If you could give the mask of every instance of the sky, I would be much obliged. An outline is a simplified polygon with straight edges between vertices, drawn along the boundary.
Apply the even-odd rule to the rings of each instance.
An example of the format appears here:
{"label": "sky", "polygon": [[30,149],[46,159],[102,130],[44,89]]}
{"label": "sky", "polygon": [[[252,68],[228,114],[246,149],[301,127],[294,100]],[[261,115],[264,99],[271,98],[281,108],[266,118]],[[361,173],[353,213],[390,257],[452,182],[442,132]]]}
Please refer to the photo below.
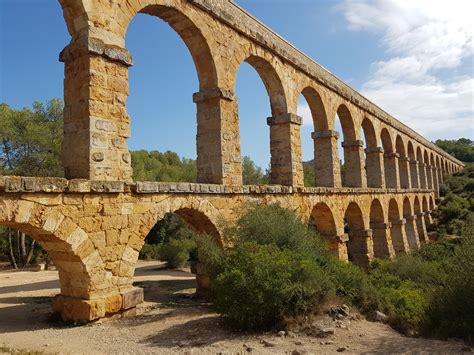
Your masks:
{"label": "sky", "polygon": [[[471,18],[474,11],[473,0],[310,0],[235,0],[238,4],[348,84],[385,110],[430,140],[465,137],[474,139],[474,64],[473,45],[474,23]],[[130,95],[126,104],[132,123],[132,136],[128,141],[130,149],[171,150],[187,158],[196,158],[196,108],[191,95],[198,90],[198,80],[192,59],[182,40],[166,23],[155,17],[139,14],[132,21],[127,31],[126,45],[134,57],[135,64],[130,70]],[[16,108],[29,107],[35,101],[44,101],[63,96],[63,64],[58,61],[58,54],[70,40],[59,4],[56,0],[0,0],[0,101]],[[255,70],[244,62],[238,72],[236,90],[239,106],[242,154],[250,156],[260,167],[267,168],[270,160],[269,129],[265,121],[270,114],[269,99],[262,82]],[[304,160],[313,159],[312,124],[307,104],[301,96],[297,114],[303,117],[302,138]]]}

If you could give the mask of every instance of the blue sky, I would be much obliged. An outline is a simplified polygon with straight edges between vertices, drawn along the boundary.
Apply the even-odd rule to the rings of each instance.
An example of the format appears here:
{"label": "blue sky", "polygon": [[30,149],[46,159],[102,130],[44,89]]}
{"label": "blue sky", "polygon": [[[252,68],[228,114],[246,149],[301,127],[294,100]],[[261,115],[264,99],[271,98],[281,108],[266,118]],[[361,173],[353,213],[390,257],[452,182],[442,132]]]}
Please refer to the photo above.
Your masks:
{"label": "blue sky", "polygon": [[[472,2],[458,0],[456,8],[442,2],[420,1],[318,0],[236,0],[237,3],[332,72],[398,118],[430,139],[466,137],[474,138],[473,127],[473,89],[474,83],[472,38],[473,28],[469,15],[474,12]],[[136,15],[127,32],[126,45],[134,57],[135,65],[130,70],[130,95],[127,106],[132,120],[132,137],[129,141],[130,149],[173,150],[186,157],[195,158],[196,115],[192,95],[198,88],[196,72],[189,52],[177,34],[162,20],[145,15]],[[70,40],[58,2],[54,0],[0,0],[0,100],[16,108],[30,106],[33,101],[45,101],[55,97],[62,97],[63,64],[58,61],[58,54]],[[269,131],[265,120],[270,114],[269,100],[258,74],[248,65],[244,63],[238,73],[236,91],[238,97],[241,126],[242,154],[251,156],[261,167],[267,167],[269,160]],[[305,101],[301,99],[299,113],[305,120],[302,131],[303,153],[305,161],[312,158],[311,126]]]}

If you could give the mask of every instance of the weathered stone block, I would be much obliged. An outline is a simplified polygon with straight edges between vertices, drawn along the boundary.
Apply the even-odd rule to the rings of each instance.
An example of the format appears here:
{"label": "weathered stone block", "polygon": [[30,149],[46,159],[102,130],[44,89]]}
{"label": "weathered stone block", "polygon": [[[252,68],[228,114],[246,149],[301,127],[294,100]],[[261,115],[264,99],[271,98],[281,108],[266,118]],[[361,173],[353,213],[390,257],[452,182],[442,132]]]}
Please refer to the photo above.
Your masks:
{"label": "weathered stone block", "polygon": [[144,301],[144,298],[143,289],[138,287],[134,287],[134,288],[128,291],[122,293],[122,309],[126,310],[136,306]]}

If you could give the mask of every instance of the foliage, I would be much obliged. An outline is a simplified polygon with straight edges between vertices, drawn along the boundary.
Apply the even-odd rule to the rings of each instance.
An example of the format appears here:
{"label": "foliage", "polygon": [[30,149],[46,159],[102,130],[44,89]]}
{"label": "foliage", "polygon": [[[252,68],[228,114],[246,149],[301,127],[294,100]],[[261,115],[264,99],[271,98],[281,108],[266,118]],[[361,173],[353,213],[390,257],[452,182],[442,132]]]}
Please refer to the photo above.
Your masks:
{"label": "foliage", "polygon": [[474,162],[474,143],[472,140],[465,138],[461,138],[457,140],[436,140],[435,144],[450,154],[454,155],[458,159],[464,162]]}
{"label": "foliage", "polygon": [[[462,337],[474,342],[474,243],[474,232],[465,237],[462,244],[456,248],[452,261],[447,268],[447,274],[446,276],[449,281],[442,287],[436,290],[431,300],[428,313],[429,317],[426,328],[430,334],[447,337]],[[472,224],[470,228],[474,227]]]}
{"label": "foliage", "polygon": [[252,329],[269,328],[280,322],[287,317],[305,314],[313,310],[324,299],[331,290],[331,285],[321,268],[317,267],[315,261],[304,256],[299,252],[285,248],[281,249],[276,244],[258,244],[254,242],[245,242],[229,252],[225,265],[224,271],[220,273],[214,283],[215,299],[215,307],[231,324],[242,329]]}
{"label": "foliage", "polygon": [[225,257],[225,253],[223,249],[219,246],[211,236],[203,234],[204,235],[198,235],[195,239],[197,247],[197,258],[203,267],[205,272],[211,279],[215,279],[219,273],[223,271],[224,267]]}
{"label": "foliage", "polygon": [[0,104],[0,173],[7,175],[38,176],[63,176],[63,171],[60,156],[63,134],[63,121],[62,117],[63,105],[62,101],[54,98],[45,104],[37,102],[33,103],[32,109],[26,108],[19,110],[14,109],[5,104]]}
{"label": "foliage", "polygon": [[309,162],[303,162],[304,183],[305,188],[306,187],[314,187],[315,185],[315,175],[314,160],[313,160]]}
{"label": "foliage", "polygon": [[303,254],[310,254],[314,257],[325,255],[325,248],[323,243],[308,227],[301,223],[294,211],[284,208],[277,204],[263,205],[250,203],[246,208],[234,227],[226,230],[226,235],[234,244],[238,245],[247,242],[255,242],[259,244],[274,244],[280,248],[284,248],[297,251]]}
{"label": "foliage", "polygon": [[183,267],[188,260],[190,256],[191,251],[196,248],[196,242],[192,239],[173,239],[168,242],[161,244],[158,249],[158,255],[160,260],[167,262],[167,267],[172,269],[177,268]]}
{"label": "foliage", "polygon": [[155,151],[150,152],[143,150],[131,151],[133,174],[133,179],[137,181],[152,181],[175,182],[196,182],[197,171],[196,160],[181,158],[176,153],[169,151],[162,153]]}
{"label": "foliage", "polygon": [[140,259],[149,260],[155,260],[159,259],[159,251],[160,245],[158,244],[151,244],[145,243],[140,251],[139,256]]}
{"label": "foliage", "polygon": [[257,185],[268,184],[269,181],[268,176],[263,173],[262,168],[258,166],[253,162],[249,156],[244,156],[242,164],[243,176],[243,185]]}

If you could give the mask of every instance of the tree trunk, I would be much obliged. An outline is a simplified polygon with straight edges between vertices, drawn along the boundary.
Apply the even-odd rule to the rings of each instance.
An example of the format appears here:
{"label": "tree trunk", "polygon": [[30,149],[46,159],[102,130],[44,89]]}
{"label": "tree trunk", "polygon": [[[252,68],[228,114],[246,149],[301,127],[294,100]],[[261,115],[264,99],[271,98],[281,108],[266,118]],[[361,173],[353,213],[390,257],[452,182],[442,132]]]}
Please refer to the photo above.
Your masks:
{"label": "tree trunk", "polygon": [[30,246],[30,248],[28,252],[25,264],[25,266],[29,266],[30,263],[34,253],[35,244],[35,240],[32,240]]}
{"label": "tree trunk", "polygon": [[9,243],[10,257],[12,265],[15,269],[18,269],[17,262],[16,264],[16,259],[14,253],[12,235],[12,229],[10,228],[8,228],[8,235]]}
{"label": "tree trunk", "polygon": [[23,269],[26,265],[26,255],[27,257],[26,248],[26,237],[25,233],[21,232],[20,233],[20,248],[21,254],[19,257],[21,261]]}

